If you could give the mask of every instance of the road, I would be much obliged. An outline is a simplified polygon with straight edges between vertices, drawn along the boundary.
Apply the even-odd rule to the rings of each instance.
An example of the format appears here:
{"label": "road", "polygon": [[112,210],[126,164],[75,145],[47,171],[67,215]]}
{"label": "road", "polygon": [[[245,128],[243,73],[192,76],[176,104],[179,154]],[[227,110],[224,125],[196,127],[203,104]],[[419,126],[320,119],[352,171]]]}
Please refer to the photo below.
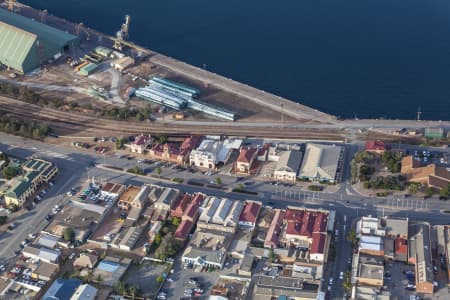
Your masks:
{"label": "road", "polygon": [[[140,176],[89,166],[94,162],[98,164],[111,164],[125,168],[135,165],[136,161],[130,161],[112,156],[104,156],[75,149],[52,145],[8,135],[1,134],[0,151],[21,157],[38,156],[54,161],[61,171],[54,187],[34,210],[23,215],[18,221],[20,225],[10,234],[5,234],[0,241],[0,258],[5,259],[10,258],[21,242],[29,233],[39,231],[45,224],[44,217],[51,209],[52,205],[66,201],[65,194],[70,188],[81,180],[85,180],[90,176],[105,180],[110,180],[127,184],[137,184],[150,183],[177,188],[186,193],[202,192],[209,195],[229,198],[242,201],[249,199],[262,201],[266,205],[278,207],[285,207],[289,205],[304,206],[310,208],[335,210],[337,214],[337,227],[339,231],[339,240],[337,251],[339,258],[333,268],[332,273],[334,280],[333,298],[342,298],[343,292],[338,278],[340,271],[344,272],[348,269],[347,261],[351,254],[350,247],[345,238],[354,220],[362,215],[408,217],[411,221],[420,220],[436,224],[449,224],[449,216],[440,212],[444,209],[450,209],[450,203],[432,199],[425,200],[416,198],[399,199],[395,198],[373,198],[360,195],[352,190],[346,179],[348,171],[343,172],[344,179],[336,193],[312,192],[298,186],[289,187],[283,186],[275,186],[256,181],[251,185],[251,189],[258,192],[258,196],[229,192],[229,187],[236,186],[236,178],[230,176],[220,175],[222,179],[225,190],[174,183],[144,176]],[[167,175],[190,178],[194,177],[198,180],[207,180],[212,178],[199,173],[193,174],[180,172],[176,170],[163,168],[163,175]],[[351,145],[347,149],[349,155],[344,155],[343,169],[347,170],[352,152],[357,150],[357,146]]]}

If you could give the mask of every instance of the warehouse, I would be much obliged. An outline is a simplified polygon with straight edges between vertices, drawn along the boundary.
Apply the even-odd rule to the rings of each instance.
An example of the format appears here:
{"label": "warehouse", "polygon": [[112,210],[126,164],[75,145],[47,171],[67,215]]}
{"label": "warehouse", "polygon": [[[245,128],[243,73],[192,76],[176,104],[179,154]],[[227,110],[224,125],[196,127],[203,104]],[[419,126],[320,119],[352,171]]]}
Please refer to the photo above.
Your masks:
{"label": "warehouse", "polygon": [[299,175],[300,178],[315,181],[323,181],[333,183],[337,181],[339,165],[342,157],[342,147],[333,145],[326,145],[307,143],[305,152]]}
{"label": "warehouse", "polygon": [[80,42],[78,37],[75,36],[22,16],[0,8],[0,63],[21,73],[27,73],[50,61],[58,58],[72,47],[78,46]]}

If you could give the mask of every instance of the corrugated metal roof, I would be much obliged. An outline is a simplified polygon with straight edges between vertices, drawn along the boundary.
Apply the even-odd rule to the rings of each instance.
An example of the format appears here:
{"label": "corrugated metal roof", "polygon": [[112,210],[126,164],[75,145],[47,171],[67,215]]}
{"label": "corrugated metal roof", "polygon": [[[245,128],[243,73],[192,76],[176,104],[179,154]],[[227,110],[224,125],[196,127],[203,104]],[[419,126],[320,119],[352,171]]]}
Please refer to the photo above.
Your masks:
{"label": "corrugated metal roof", "polygon": [[33,47],[37,39],[36,35],[17,28],[6,23],[0,21],[0,62],[11,67],[15,69],[23,72],[23,63],[26,59]]}

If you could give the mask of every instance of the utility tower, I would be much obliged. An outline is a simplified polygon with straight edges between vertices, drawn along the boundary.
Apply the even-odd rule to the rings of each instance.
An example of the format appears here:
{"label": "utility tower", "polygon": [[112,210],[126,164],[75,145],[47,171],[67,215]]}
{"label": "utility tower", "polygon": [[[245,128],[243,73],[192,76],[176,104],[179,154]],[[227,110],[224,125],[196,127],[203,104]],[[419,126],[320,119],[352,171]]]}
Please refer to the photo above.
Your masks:
{"label": "utility tower", "polygon": [[45,23],[44,24],[46,23],[46,19],[48,14],[48,11],[45,9],[41,11],[40,12],[39,14],[41,23]]}
{"label": "utility tower", "polygon": [[114,48],[118,50],[122,50],[122,42],[126,40],[128,38],[129,34],[129,27],[131,18],[129,15],[125,15],[125,21],[121,26],[120,30],[116,33],[116,36],[113,47]]}
{"label": "utility tower", "polygon": [[421,113],[422,114],[420,106],[419,105],[418,110],[416,114],[417,114],[417,122],[419,122],[421,117]]}
{"label": "utility tower", "polygon": [[75,28],[76,32],[76,34],[81,40],[82,38],[81,34],[84,32],[86,35],[86,40],[88,40],[90,39],[90,35],[88,30],[84,28],[84,24],[82,23],[78,23]]}

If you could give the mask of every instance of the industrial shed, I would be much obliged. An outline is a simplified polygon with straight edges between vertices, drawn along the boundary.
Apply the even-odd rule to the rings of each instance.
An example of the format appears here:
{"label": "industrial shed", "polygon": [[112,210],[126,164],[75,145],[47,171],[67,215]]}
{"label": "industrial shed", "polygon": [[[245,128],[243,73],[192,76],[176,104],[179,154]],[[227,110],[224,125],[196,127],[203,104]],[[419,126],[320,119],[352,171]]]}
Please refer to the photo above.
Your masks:
{"label": "industrial shed", "polygon": [[42,64],[59,57],[64,51],[68,51],[72,47],[78,46],[80,42],[78,37],[51,27],[47,25],[8,11],[0,8],[0,64],[3,64],[22,73],[27,73],[38,67]]}

